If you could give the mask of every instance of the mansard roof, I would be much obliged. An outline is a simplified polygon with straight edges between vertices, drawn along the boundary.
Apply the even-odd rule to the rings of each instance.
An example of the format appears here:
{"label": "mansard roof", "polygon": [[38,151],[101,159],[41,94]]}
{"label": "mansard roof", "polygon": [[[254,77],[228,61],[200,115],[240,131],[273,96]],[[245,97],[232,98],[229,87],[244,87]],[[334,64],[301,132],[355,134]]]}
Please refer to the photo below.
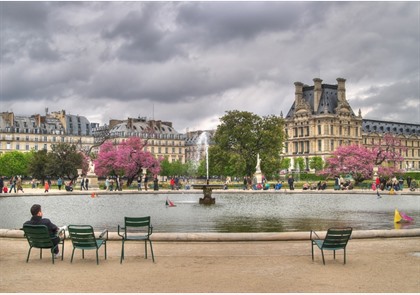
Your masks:
{"label": "mansard roof", "polygon": [[[337,93],[338,85],[321,84],[322,91],[321,96],[318,107],[315,113],[314,98],[314,90],[315,86],[311,86],[305,85],[303,88],[303,97],[304,101],[308,103],[312,115],[336,114],[336,109],[338,105],[338,95]],[[293,117],[295,113],[295,106],[296,102],[294,102],[286,117],[287,119]],[[353,111],[350,107],[350,112],[351,116],[355,116]]]}
{"label": "mansard roof", "polygon": [[389,133],[397,135],[412,136],[420,136],[420,124],[403,123],[397,122],[383,121],[377,120],[363,119],[362,124],[362,131],[365,133]]}

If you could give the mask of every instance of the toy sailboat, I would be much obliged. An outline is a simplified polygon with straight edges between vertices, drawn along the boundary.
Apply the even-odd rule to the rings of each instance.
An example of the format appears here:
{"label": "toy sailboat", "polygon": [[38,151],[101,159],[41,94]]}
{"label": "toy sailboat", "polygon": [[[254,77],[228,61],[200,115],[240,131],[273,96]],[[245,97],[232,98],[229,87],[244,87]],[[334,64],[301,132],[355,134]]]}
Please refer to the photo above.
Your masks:
{"label": "toy sailboat", "polygon": [[396,208],[395,210],[394,219],[394,223],[405,223],[414,221],[415,220],[411,217],[407,215],[403,212],[399,212]]}
{"label": "toy sailboat", "polygon": [[168,207],[176,207],[176,205],[171,201],[167,198],[166,201],[165,205]]}

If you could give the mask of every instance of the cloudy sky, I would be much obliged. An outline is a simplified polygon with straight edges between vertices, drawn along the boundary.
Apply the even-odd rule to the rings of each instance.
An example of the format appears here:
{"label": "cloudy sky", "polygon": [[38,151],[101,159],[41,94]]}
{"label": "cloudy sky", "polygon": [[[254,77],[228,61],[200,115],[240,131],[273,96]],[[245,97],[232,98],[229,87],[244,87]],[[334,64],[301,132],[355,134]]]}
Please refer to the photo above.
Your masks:
{"label": "cloudy sky", "polygon": [[336,77],[346,78],[347,98],[355,113],[360,108],[364,118],[420,124],[420,2],[0,2],[0,59],[0,112],[12,111],[17,115],[44,114],[46,106],[51,111],[65,110],[71,114],[85,115],[91,122],[108,123],[109,119],[123,119],[140,116],[172,122],[178,131],[216,128],[220,118],[228,110],[250,111],[261,116],[287,114],[294,100],[294,82],[298,81],[313,86],[313,78],[320,77],[327,84],[336,84]]}

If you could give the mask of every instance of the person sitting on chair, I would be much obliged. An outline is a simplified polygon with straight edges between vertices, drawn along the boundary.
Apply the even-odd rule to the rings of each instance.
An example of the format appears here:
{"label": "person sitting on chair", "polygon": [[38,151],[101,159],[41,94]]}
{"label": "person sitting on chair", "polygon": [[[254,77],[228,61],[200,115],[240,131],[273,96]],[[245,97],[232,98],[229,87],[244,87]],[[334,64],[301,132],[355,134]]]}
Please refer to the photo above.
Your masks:
{"label": "person sitting on chair", "polygon": [[[31,207],[31,211],[32,217],[29,221],[27,221],[23,224],[37,225],[45,225],[48,229],[51,239],[54,245],[55,246],[57,246],[60,241],[60,237],[57,236],[57,232],[59,231],[59,228],[48,219],[47,218],[43,218],[43,214],[41,210],[41,205],[37,204],[35,204]],[[56,258],[59,257],[59,247],[55,247],[54,250],[55,256]]]}
{"label": "person sitting on chair", "polygon": [[72,182],[67,182],[66,181],[65,186],[66,191],[71,191],[69,192],[73,191],[73,189],[71,183]]}

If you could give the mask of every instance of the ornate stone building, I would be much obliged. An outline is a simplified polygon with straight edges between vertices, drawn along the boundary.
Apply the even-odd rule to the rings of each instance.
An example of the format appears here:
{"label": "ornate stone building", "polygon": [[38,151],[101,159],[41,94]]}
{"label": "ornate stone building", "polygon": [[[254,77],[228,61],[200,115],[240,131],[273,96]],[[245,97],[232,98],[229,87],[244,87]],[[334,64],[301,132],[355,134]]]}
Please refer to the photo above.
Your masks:
{"label": "ornate stone building", "polygon": [[185,136],[177,132],[173,127],[171,122],[165,122],[158,120],[148,120],[144,117],[139,117],[137,118],[129,118],[126,120],[110,120],[109,125],[109,133],[115,142],[119,142],[129,137],[140,137],[143,141],[147,141],[146,151],[147,150],[157,157],[162,157],[167,158],[169,162],[180,161],[181,163],[185,163]]}
{"label": "ornate stone building", "polygon": [[66,114],[65,110],[49,113],[47,109],[44,116],[38,114],[30,116],[20,116],[16,115],[12,112],[6,112],[0,113],[0,153],[11,151],[18,151],[27,152],[33,149],[38,150],[45,149],[50,150],[52,144],[62,142],[89,145],[93,144],[92,130],[90,122],[84,116],[72,115]]}
{"label": "ornate stone building", "polygon": [[337,85],[323,84],[321,79],[315,77],[313,86],[309,86],[299,82],[295,82],[295,100],[285,119],[285,126],[286,140],[282,156],[292,159],[290,169],[294,169],[296,159],[300,157],[304,158],[306,170],[309,170],[309,161],[311,157],[320,156],[325,161],[337,147],[342,145],[359,144],[370,146],[374,143],[378,143],[384,134],[388,132],[398,136],[408,148],[407,154],[403,155],[407,160],[400,167],[409,170],[420,170],[420,125],[412,124],[378,121],[363,119],[359,110],[357,116],[353,111],[346,98],[345,78],[337,78]]}

